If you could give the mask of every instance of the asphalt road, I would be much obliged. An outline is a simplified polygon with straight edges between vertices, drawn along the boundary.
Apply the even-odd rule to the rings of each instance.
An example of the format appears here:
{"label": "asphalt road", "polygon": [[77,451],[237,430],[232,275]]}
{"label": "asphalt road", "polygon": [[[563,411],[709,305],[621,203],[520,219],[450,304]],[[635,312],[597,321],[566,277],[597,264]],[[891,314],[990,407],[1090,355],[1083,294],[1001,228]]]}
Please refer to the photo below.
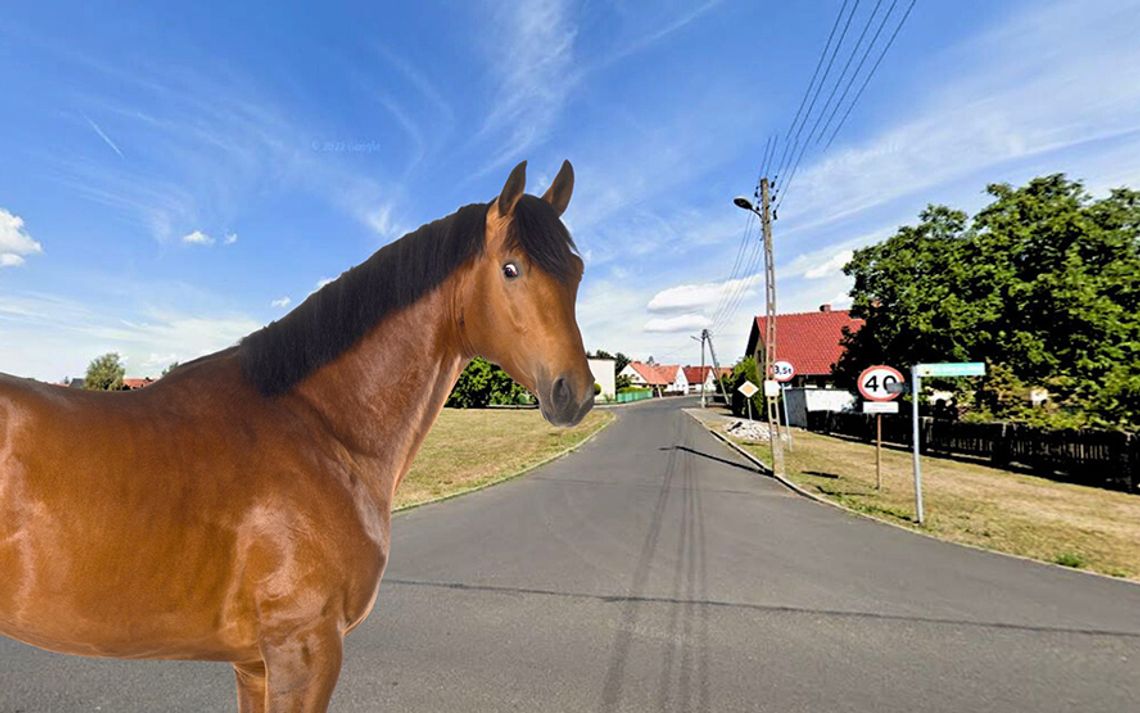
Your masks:
{"label": "asphalt road", "polygon": [[[333,703],[334,711],[954,711],[1140,711],[1140,586],[940,543],[802,499],[758,473],[678,409],[693,402],[671,400],[628,407],[614,424],[578,452],[513,482],[396,516],[391,562],[372,618],[349,638],[345,666]],[[235,709],[230,668],[220,664],[104,661],[58,656],[0,639],[0,711],[191,711]]]}

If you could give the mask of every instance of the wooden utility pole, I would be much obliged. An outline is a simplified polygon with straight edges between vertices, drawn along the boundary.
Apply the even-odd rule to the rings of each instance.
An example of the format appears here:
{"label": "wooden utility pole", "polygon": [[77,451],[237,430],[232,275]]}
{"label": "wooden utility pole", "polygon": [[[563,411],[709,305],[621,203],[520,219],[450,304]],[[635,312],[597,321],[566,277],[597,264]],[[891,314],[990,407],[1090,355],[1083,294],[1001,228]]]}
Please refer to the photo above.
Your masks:
{"label": "wooden utility pole", "polygon": [[[776,360],[776,293],[770,201],[770,185],[767,177],[762,177],[760,183],[761,217],[765,263],[766,327],[763,337],[764,345],[763,369],[761,375],[761,381],[770,381],[773,377],[773,366]],[[767,417],[769,430],[773,472],[779,477],[785,474],[782,440],[779,433],[778,392],[774,395],[765,394]]]}

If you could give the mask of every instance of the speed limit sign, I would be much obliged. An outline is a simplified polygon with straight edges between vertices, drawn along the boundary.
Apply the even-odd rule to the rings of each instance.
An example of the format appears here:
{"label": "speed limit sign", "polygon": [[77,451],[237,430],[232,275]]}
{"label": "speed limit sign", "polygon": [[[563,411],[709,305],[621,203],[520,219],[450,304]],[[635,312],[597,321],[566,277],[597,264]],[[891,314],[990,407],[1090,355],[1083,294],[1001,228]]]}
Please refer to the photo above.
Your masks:
{"label": "speed limit sign", "polygon": [[901,391],[889,388],[891,384],[899,384],[905,381],[901,373],[893,367],[882,365],[877,365],[865,369],[858,378],[858,390],[865,400],[883,402],[891,401],[898,397]]}

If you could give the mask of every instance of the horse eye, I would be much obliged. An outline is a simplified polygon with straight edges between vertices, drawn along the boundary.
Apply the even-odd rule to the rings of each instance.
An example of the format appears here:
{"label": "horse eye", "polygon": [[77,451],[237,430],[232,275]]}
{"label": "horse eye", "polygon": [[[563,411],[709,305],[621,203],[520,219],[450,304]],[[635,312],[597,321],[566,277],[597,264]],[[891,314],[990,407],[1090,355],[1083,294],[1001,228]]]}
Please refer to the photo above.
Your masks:
{"label": "horse eye", "polygon": [[520,273],[519,268],[513,263],[505,263],[502,269],[505,276],[509,279],[513,279],[518,277]]}

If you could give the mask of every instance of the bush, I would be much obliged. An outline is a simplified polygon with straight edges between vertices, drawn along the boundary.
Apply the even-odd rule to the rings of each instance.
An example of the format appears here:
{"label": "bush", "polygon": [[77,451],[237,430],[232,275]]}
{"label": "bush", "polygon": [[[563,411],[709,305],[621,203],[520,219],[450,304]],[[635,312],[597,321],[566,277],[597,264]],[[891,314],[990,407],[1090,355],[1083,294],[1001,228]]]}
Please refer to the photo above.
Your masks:
{"label": "bush", "polygon": [[532,402],[529,392],[523,387],[515,382],[499,367],[477,356],[468,365],[461,374],[445,406],[456,408],[484,408],[490,405],[518,405]]}

